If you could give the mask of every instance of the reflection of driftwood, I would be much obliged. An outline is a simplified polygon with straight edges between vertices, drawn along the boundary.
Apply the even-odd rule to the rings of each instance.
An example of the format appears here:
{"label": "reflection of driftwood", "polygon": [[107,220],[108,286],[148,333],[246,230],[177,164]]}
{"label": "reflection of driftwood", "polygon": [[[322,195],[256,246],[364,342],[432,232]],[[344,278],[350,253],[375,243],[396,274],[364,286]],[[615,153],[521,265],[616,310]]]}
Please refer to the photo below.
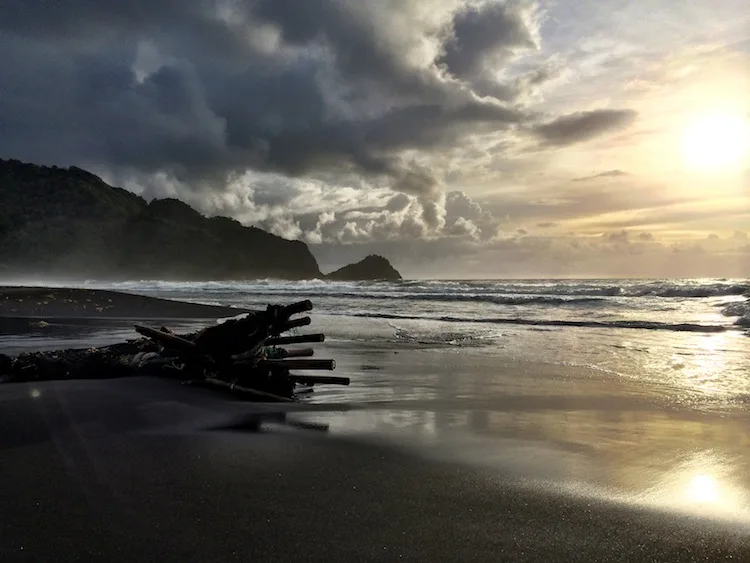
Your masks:
{"label": "reflection of driftwood", "polygon": [[255,400],[263,400],[277,402],[293,402],[291,398],[282,396],[267,392],[238,385],[215,378],[208,377],[196,383],[196,384],[223,389]]}
{"label": "reflection of driftwood", "polygon": [[70,350],[41,354],[25,354],[8,361],[0,361],[0,380],[28,380],[129,375],[143,373],[166,375],[239,391],[242,396],[263,400],[288,399],[294,395],[295,385],[334,384],[349,385],[349,378],[309,376],[290,374],[290,370],[335,370],[335,361],[331,359],[312,359],[313,348],[285,349],[280,345],[324,341],[323,334],[280,336],[285,331],[310,324],[310,317],[289,319],[293,315],[309,311],[314,307],[308,299],[287,306],[269,305],[265,311],[259,311],[204,328],[195,334],[177,335],[166,327],[157,328],[135,325],[135,332],[147,338],[97,349],[85,350]]}

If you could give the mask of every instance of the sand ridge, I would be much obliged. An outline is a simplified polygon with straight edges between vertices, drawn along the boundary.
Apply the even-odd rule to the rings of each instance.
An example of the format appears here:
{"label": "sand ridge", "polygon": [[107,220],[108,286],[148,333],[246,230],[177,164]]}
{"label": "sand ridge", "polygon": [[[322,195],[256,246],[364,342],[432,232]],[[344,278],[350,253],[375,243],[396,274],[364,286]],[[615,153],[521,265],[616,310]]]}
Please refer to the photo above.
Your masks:
{"label": "sand ridge", "polygon": [[0,286],[0,317],[33,318],[136,318],[140,319],[153,318],[165,319],[170,318],[212,318],[232,316],[248,311],[243,309],[177,301],[102,289]]}

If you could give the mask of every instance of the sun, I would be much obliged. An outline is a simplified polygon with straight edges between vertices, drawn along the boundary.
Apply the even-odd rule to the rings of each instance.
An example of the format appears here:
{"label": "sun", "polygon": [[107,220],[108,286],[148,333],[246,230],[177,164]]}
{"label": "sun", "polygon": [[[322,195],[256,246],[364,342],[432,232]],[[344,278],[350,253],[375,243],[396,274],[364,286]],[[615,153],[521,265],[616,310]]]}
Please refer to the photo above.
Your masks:
{"label": "sun", "polygon": [[687,166],[692,169],[700,171],[721,173],[744,167],[750,157],[750,124],[742,115],[722,114],[705,114],[692,120],[685,129],[682,139],[682,152]]}

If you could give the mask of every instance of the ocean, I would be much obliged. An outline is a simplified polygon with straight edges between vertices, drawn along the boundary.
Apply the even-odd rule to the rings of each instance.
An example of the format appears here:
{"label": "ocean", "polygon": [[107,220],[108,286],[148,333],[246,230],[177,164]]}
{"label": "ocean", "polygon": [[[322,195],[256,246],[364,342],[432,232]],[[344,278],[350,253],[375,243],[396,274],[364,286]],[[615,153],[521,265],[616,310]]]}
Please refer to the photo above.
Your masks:
{"label": "ocean", "polygon": [[142,281],[100,285],[92,282],[87,285],[193,302],[263,309],[269,303],[284,303],[306,298],[314,302],[312,331],[325,332],[329,345],[375,348],[403,347],[493,358],[500,361],[590,369],[617,380],[637,380],[673,388],[676,400],[705,401],[706,406],[741,404],[750,398],[750,280],[571,280],[343,282],[262,280],[251,282],[182,282]]}
{"label": "ocean", "polygon": [[[303,299],[313,300],[312,325],[299,332],[324,332],[327,342],[316,346],[316,357],[337,359],[336,374],[351,377],[350,387],[319,387],[303,399],[316,409],[299,417],[329,425],[331,434],[392,443],[440,462],[465,463],[491,469],[522,486],[545,487],[568,494],[724,520],[750,529],[750,326],[750,280],[512,280],[363,282],[353,283],[313,281],[189,282],[143,281],[85,285],[186,301],[256,308]],[[99,329],[86,335],[37,331],[34,336],[1,341],[3,347],[30,348],[99,344],[132,336],[129,329]]]}

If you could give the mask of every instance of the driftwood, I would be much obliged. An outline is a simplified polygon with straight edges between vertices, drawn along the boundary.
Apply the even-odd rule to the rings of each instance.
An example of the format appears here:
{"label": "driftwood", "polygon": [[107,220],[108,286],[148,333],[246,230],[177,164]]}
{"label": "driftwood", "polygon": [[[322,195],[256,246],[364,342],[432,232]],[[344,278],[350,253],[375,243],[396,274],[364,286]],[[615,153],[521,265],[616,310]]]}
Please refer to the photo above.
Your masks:
{"label": "driftwood", "polygon": [[311,317],[289,318],[294,315],[312,310],[314,304],[306,300],[285,306],[269,305],[266,309],[204,328],[195,334],[178,335],[166,327],[154,328],[135,324],[135,331],[145,338],[102,348],[86,350],[68,350],[49,353],[23,354],[14,359],[0,361],[0,377],[10,381],[88,377],[119,376],[146,373],[168,376],[229,390],[256,400],[289,400],[295,395],[295,385],[335,384],[348,386],[349,378],[291,374],[289,370],[334,370],[336,365],[333,359],[312,359],[313,348],[287,349],[279,346],[298,343],[323,342],[326,338],[320,334],[281,336],[286,331],[311,324]]}
{"label": "driftwood", "polygon": [[291,344],[302,343],[325,342],[325,334],[310,334],[308,335],[293,336],[270,338],[266,340],[266,344],[270,346],[277,346]]}
{"label": "driftwood", "polygon": [[222,386],[224,382],[228,387],[246,396],[265,397],[271,401],[275,397],[292,397],[296,385],[332,384],[349,385],[348,378],[317,377],[291,374],[289,370],[335,370],[335,359],[310,359],[315,354],[313,348],[288,349],[278,347],[285,344],[323,341],[325,337],[320,334],[293,336],[279,336],[286,331],[311,324],[310,317],[291,319],[292,315],[311,311],[313,303],[307,300],[285,306],[269,305],[266,310],[249,314],[242,318],[231,319],[217,325],[206,327],[193,336],[179,336],[172,333],[136,325],[136,331],[158,343],[162,348],[178,354],[179,369],[197,382],[202,381],[214,386]]}
{"label": "driftwood", "polygon": [[198,353],[198,348],[195,343],[185,338],[181,337],[168,330],[166,332],[163,327],[159,330],[139,325],[135,325],[135,331],[140,334],[149,338],[166,347],[171,347],[183,353],[195,354]]}
{"label": "driftwood", "polygon": [[343,377],[315,376],[289,375],[290,379],[295,382],[301,383],[306,385],[325,384],[350,385],[350,382],[349,378]]}
{"label": "driftwood", "polygon": [[278,352],[280,357],[284,358],[301,357],[312,357],[314,354],[314,349],[310,348],[299,349],[289,350],[278,348]]}

